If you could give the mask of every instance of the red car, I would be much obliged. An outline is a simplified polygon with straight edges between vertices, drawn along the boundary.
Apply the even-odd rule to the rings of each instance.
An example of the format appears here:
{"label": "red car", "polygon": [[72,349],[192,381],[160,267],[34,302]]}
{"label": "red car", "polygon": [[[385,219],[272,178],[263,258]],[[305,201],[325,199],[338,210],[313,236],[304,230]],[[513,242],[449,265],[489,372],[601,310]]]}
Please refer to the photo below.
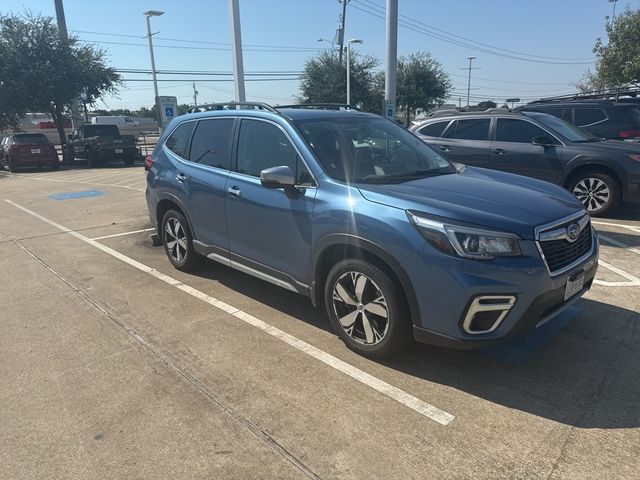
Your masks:
{"label": "red car", "polygon": [[0,143],[0,157],[3,167],[6,165],[11,172],[15,172],[19,167],[34,166],[49,166],[54,170],[59,169],[59,159],[55,147],[44,134],[17,133],[6,136]]}

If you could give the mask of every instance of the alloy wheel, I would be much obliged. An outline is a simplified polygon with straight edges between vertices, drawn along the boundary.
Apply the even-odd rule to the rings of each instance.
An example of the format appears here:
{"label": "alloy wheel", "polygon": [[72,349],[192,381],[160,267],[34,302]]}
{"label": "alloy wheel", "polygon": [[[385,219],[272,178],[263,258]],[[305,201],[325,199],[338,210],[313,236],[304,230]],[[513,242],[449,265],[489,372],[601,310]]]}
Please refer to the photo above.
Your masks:
{"label": "alloy wheel", "polygon": [[169,254],[176,263],[181,263],[184,261],[187,254],[187,238],[186,233],[182,225],[178,219],[173,217],[166,220],[165,231],[165,243]]}
{"label": "alloy wheel", "polygon": [[340,325],[352,339],[362,344],[373,345],[377,344],[385,338],[389,327],[389,312],[387,302],[379,287],[368,277],[361,272],[349,271],[339,277],[334,286],[333,293],[333,308]]}
{"label": "alloy wheel", "polygon": [[579,181],[574,187],[572,192],[583,204],[589,212],[592,212],[601,210],[611,201],[611,192],[609,186],[601,179],[592,177],[588,177]]}

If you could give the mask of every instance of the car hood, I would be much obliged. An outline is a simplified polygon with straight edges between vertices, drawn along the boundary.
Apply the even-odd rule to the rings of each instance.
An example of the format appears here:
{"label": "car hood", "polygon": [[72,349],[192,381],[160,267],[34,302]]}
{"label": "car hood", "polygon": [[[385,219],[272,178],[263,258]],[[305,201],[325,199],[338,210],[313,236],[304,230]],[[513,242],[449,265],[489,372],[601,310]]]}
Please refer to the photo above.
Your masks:
{"label": "car hood", "polygon": [[398,208],[420,212],[456,221],[518,234],[524,239],[533,239],[535,226],[546,224],[584,210],[582,205],[570,192],[550,183],[508,173],[473,167],[467,167],[459,173],[443,175],[394,184],[361,184],[357,186],[363,197],[370,201]]}

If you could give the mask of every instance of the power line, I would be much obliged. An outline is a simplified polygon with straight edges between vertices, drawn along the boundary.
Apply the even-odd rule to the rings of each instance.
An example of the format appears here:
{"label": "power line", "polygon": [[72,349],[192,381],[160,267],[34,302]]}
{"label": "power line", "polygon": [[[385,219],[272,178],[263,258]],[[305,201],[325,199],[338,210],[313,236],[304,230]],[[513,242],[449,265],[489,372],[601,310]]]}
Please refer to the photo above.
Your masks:
{"label": "power line", "polygon": [[[544,64],[567,65],[589,65],[593,64],[595,60],[584,62],[574,62],[545,60],[523,57],[499,52],[443,36],[443,35],[432,32],[423,27],[413,25],[404,20],[400,20],[398,24],[405,28],[429,37],[477,51],[500,57],[529,62]],[[382,11],[363,3],[360,3],[360,0],[354,0],[352,7],[370,15],[384,20],[385,18]]]}
{"label": "power line", "polygon": [[[399,17],[406,19],[406,21],[416,24],[427,29],[434,30],[453,37],[496,50],[522,56],[529,57],[552,60],[570,61],[593,60],[593,57],[575,57],[571,58],[563,57],[554,57],[531,54],[507,49],[484,43],[478,41],[470,38],[458,35],[448,31],[425,23],[408,16],[400,14]],[[358,2],[364,2],[379,10],[384,9],[385,8],[370,0],[355,0]]]}
{"label": "power line", "polygon": [[[232,48],[220,47],[200,47],[190,46],[168,45],[160,45],[154,44],[154,48],[163,48],[187,50],[223,51],[230,51]],[[292,47],[287,49],[255,48],[243,48],[244,51],[259,52],[282,53],[309,53],[313,51],[319,51],[322,49],[308,50],[300,50]],[[90,43],[100,45],[104,44],[109,45],[135,46],[148,47],[144,44],[127,42],[105,41],[105,40],[100,41],[94,40],[80,39],[78,40],[84,43]]]}
{"label": "power line", "polygon": [[[225,46],[231,48],[231,43],[206,41],[160,37],[154,37],[159,40],[170,41],[184,43],[214,45]],[[72,32],[84,34],[108,36],[139,39],[146,38],[146,36],[133,35],[129,34],[122,34],[90,31],[76,30],[72,30]],[[288,49],[315,51],[320,50],[316,47],[283,46],[277,45],[251,44],[244,44],[245,46],[254,47],[280,49]]]}

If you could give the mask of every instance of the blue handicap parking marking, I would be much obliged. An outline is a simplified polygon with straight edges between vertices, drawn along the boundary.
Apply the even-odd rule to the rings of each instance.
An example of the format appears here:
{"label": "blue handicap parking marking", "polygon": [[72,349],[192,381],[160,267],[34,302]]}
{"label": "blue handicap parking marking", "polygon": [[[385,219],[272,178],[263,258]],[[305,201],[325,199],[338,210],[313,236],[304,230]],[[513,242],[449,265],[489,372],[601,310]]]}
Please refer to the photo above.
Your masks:
{"label": "blue handicap parking marking", "polygon": [[100,191],[96,190],[86,190],[84,191],[59,193],[51,195],[48,197],[54,200],[65,200],[90,197],[95,197],[105,195],[105,192]]}
{"label": "blue handicap parking marking", "polygon": [[546,323],[525,336],[518,337],[494,347],[479,349],[481,353],[499,362],[513,366],[519,365],[526,361],[528,357],[550,339],[554,337],[582,312],[581,308],[573,306],[568,308]]}

